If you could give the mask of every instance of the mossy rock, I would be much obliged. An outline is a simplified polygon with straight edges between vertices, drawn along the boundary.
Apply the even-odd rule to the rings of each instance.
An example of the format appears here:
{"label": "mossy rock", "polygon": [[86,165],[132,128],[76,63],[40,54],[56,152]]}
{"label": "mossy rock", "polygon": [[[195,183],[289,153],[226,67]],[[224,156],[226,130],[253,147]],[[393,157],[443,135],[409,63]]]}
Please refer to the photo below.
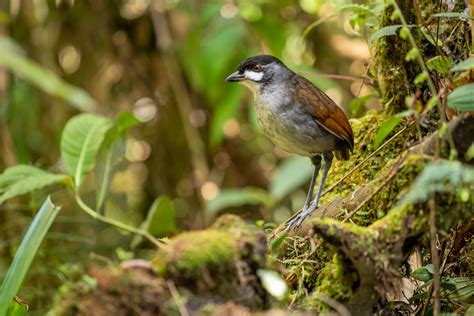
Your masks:
{"label": "mossy rock", "polygon": [[160,277],[171,279],[179,286],[184,286],[191,291],[206,296],[214,297],[218,302],[222,299],[234,299],[236,303],[252,308],[268,306],[269,298],[262,286],[256,273],[258,269],[267,267],[267,242],[264,233],[253,226],[246,223],[236,215],[222,215],[210,229],[182,233],[171,239],[167,246],[158,251],[152,263],[155,270]]}

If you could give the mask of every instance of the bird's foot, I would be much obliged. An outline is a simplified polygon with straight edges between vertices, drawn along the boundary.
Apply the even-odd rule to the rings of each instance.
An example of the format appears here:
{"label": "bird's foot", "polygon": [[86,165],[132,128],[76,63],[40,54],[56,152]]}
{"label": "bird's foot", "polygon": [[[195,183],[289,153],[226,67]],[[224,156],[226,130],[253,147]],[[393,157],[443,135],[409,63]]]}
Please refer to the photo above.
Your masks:
{"label": "bird's foot", "polygon": [[303,210],[292,219],[290,221],[287,225],[285,229],[285,233],[287,233],[292,229],[298,229],[306,218],[308,218],[315,209],[317,209],[317,206],[313,205],[308,208],[303,209]]}

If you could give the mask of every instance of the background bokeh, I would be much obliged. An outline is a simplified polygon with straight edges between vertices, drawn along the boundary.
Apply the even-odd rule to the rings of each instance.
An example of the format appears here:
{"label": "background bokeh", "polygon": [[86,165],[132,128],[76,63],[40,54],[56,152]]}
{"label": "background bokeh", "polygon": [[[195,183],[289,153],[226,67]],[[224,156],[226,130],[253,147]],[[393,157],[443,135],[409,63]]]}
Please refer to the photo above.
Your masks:
{"label": "background bokeh", "polygon": [[[114,179],[110,198],[105,208],[106,214],[132,225],[140,225],[156,197],[167,195],[173,200],[177,229],[198,229],[210,223],[220,212],[234,212],[249,220],[264,223],[281,222],[303,203],[311,168],[309,160],[289,155],[275,148],[261,133],[256,123],[251,94],[243,86],[224,83],[225,77],[236,69],[240,61],[254,54],[265,53],[279,57],[291,68],[305,75],[342,106],[351,118],[364,112],[354,100],[365,95],[368,108],[378,108],[377,100],[370,99],[371,87],[362,82],[368,68],[369,52],[365,31],[371,20],[362,9],[343,10],[353,2],[316,0],[283,1],[126,0],[122,1],[100,0],[76,1],[11,0],[0,2],[0,34],[14,40],[28,58],[85,91],[98,103],[97,112],[113,118],[121,111],[131,111],[144,123],[132,130],[127,140],[126,154]],[[133,256],[147,257],[149,245],[144,244],[130,252],[130,237],[89,218],[77,209],[66,189],[53,189],[53,199],[62,209],[36,259],[20,296],[34,307],[32,313],[40,315],[48,308],[52,296],[63,280],[93,262],[120,260]],[[59,139],[66,120],[80,112],[63,100],[44,93],[27,80],[0,68],[0,171],[19,162],[60,172],[63,168],[59,159]],[[24,232],[46,194],[42,192],[0,205],[0,279],[6,271]],[[81,188],[85,200],[94,198],[94,179],[90,176]],[[47,75],[40,78],[47,84],[50,79]],[[308,30],[315,21],[323,22]]]}

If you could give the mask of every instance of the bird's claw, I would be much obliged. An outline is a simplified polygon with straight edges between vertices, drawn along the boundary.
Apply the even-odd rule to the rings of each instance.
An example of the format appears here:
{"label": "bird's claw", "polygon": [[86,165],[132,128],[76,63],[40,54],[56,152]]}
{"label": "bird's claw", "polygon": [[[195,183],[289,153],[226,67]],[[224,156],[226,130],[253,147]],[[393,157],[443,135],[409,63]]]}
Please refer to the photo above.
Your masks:
{"label": "bird's claw", "polygon": [[291,229],[295,230],[299,229],[299,228],[305,219],[311,215],[311,213],[318,207],[311,207],[308,209],[304,209],[288,223],[285,229],[285,233],[289,233]]}

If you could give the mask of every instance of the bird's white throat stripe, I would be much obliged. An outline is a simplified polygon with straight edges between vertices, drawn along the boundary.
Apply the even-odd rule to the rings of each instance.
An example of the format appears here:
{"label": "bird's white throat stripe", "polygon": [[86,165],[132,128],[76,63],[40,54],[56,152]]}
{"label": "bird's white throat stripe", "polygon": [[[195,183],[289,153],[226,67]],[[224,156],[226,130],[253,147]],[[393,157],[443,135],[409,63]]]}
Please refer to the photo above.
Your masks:
{"label": "bird's white throat stripe", "polygon": [[255,72],[247,70],[244,74],[245,74],[245,77],[251,80],[255,81],[259,81],[261,80],[263,76],[263,72]]}

